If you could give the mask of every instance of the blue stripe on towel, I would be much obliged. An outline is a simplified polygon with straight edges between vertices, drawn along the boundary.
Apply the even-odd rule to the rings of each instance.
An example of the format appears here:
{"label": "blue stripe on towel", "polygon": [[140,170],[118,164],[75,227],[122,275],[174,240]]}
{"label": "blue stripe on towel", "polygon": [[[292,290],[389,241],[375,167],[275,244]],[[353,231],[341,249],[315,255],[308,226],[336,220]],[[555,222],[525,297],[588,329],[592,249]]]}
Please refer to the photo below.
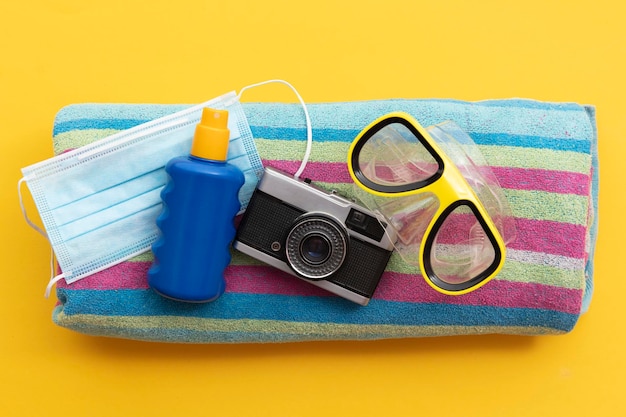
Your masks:
{"label": "blue stripe on towel", "polygon": [[501,100],[496,99],[492,100],[488,100],[472,102],[473,106],[490,107],[513,107],[531,109],[539,110],[562,111],[581,111],[581,107],[580,104],[574,103],[564,103],[544,102],[527,99],[505,99]]}
{"label": "blue stripe on towel", "polygon": [[98,129],[106,129],[125,130],[149,121],[144,119],[76,119],[63,122],[59,122],[54,125],[53,135],[57,135],[63,133],[75,130]]}
{"label": "blue stripe on towel", "polygon": [[[589,153],[590,145],[589,140],[566,140],[562,138],[548,138],[537,136],[514,135],[501,133],[497,134],[474,133],[470,132],[473,140],[479,145],[490,145],[538,148],[585,153]],[[54,135],[74,130],[95,129],[107,129],[124,130],[148,121],[139,119],[77,119],[69,121],[57,123],[54,129]],[[300,128],[277,128],[257,126],[251,126],[253,136],[257,138],[270,139],[296,139],[300,137],[303,141],[306,136],[306,129]],[[358,134],[359,130],[327,129],[313,129],[313,137],[316,142],[327,142],[331,141],[344,142],[351,142]]]}
{"label": "blue stripe on towel", "polygon": [[[546,149],[584,153],[589,153],[591,143],[587,140],[569,140],[561,138],[547,138],[539,136],[531,136],[504,134],[491,134],[468,132],[476,144],[482,145],[508,146]],[[297,128],[274,128],[270,127],[250,126],[254,137],[266,139],[300,139],[304,140],[306,136],[306,130]],[[357,130],[323,129],[313,129],[313,137],[315,142],[326,142],[333,141],[350,143],[361,132]]]}
{"label": "blue stripe on towel", "polygon": [[[503,308],[488,306],[468,306],[445,304],[394,302],[374,299],[366,308],[336,297],[297,297],[280,295],[227,293],[212,303],[202,304],[183,303],[166,299],[150,290],[117,290],[112,298],[109,291],[58,289],[58,297],[64,304],[65,315],[80,314],[90,314],[108,316],[157,316],[161,315],[229,319],[286,320],[297,322],[335,323],[346,324],[423,325],[499,326],[516,326],[539,327],[550,323],[550,327],[564,331],[570,331],[578,319],[577,315],[542,309],[514,308]],[[73,311],[73,305],[79,306],[80,311]]]}

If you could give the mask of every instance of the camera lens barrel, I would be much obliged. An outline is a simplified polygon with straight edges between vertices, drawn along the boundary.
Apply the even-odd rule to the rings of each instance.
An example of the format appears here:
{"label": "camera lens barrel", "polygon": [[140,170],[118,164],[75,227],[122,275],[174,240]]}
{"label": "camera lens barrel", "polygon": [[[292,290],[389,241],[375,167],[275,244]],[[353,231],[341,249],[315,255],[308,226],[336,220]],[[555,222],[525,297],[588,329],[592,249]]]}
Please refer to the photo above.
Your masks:
{"label": "camera lens barrel", "polygon": [[289,232],[286,239],[286,254],[288,262],[295,272],[305,278],[313,280],[321,280],[335,273],[343,263],[347,252],[348,238],[345,229],[333,220],[325,216],[309,214],[297,220]]}
{"label": "camera lens barrel", "polygon": [[327,260],[331,253],[331,246],[329,239],[323,234],[314,233],[304,238],[301,243],[300,249],[302,257],[311,264],[317,265],[322,264]]}

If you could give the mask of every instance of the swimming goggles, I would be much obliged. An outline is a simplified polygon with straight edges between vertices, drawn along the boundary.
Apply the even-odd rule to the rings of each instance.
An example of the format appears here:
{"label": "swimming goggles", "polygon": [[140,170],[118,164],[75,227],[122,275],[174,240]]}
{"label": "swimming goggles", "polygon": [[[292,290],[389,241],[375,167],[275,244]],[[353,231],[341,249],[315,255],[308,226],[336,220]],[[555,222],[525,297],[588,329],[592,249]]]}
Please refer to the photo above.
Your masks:
{"label": "swimming goggles", "polygon": [[501,231],[508,227],[507,234],[510,238],[515,234],[510,221],[509,208],[499,185],[472,140],[453,121],[425,129],[407,113],[395,112],[379,118],[366,127],[354,140],[348,151],[348,168],[353,180],[360,189],[357,195],[367,207],[382,214],[398,232],[397,250],[405,261],[419,268],[427,283],[441,293],[452,295],[464,294],[483,286],[501,270],[506,256],[506,247]]}

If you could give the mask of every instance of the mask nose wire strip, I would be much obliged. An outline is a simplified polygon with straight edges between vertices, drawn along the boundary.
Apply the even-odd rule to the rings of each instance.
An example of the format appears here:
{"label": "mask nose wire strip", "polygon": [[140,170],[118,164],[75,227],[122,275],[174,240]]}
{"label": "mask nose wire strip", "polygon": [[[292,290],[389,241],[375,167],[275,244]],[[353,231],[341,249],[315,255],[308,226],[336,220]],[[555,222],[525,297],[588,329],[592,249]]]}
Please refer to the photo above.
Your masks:
{"label": "mask nose wire strip", "polygon": [[310,116],[306,104],[296,89],[291,84],[286,81],[278,79],[273,79],[246,86],[241,89],[238,95],[238,99],[241,99],[242,93],[248,89],[272,83],[280,83],[289,87],[294,93],[298,99],[303,109],[306,121],[307,135],[307,143],[305,153],[300,166],[296,173],[293,175],[298,179],[306,167],[311,152],[312,144],[312,130]]}
{"label": "mask nose wire strip", "polygon": [[[18,196],[20,207],[25,220],[27,224],[39,233],[49,242],[49,239],[47,235],[43,230],[30,220],[27,214],[26,209],[23,202],[23,198],[21,190],[22,189],[22,185],[26,180],[26,178],[21,178],[18,182],[17,186]],[[44,294],[45,298],[49,298],[52,288],[57,282],[66,276],[62,273],[54,277],[55,266],[54,259],[54,252],[51,245],[50,256],[50,278],[48,283]]]}

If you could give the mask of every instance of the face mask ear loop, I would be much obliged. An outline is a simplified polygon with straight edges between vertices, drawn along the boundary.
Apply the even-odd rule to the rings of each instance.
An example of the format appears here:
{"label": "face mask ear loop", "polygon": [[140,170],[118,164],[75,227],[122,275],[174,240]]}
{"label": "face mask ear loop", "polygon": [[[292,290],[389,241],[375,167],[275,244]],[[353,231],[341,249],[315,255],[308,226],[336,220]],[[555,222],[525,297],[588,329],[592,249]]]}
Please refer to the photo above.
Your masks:
{"label": "face mask ear loop", "polygon": [[22,185],[26,180],[26,178],[21,178],[18,182],[17,187],[19,202],[22,213],[27,224],[31,226],[35,230],[47,239],[48,241],[48,237],[46,233],[29,219],[23,201],[21,190]]}
{"label": "face mask ear loop", "polygon": [[300,103],[303,109],[306,121],[307,133],[307,143],[305,153],[300,166],[296,173],[293,175],[298,179],[303,172],[310,156],[312,145],[312,131],[311,122],[307,107],[304,101],[296,89],[291,84],[286,81],[278,79],[273,80],[269,80],[262,82],[243,87],[238,94],[238,99],[240,99],[244,91],[248,89],[272,83],[280,83],[286,85],[294,92]]}
{"label": "face mask ear loop", "polygon": [[[54,276],[50,279],[48,284],[46,287],[45,293],[44,295],[46,299],[49,298],[52,288],[58,281],[65,278],[65,276],[62,272],[60,275]],[[54,266],[51,267],[54,268]],[[52,264],[53,266],[53,261]]]}
{"label": "face mask ear loop", "polygon": [[[25,220],[31,227],[39,233],[45,238],[49,241],[47,234],[39,227],[35,224],[29,219],[24,205],[21,191],[22,185],[26,180],[26,178],[21,178],[18,182],[17,188],[20,207]],[[45,298],[49,298],[52,288],[57,282],[66,276],[62,273],[56,276],[54,275],[55,269],[54,252],[51,246],[50,261],[50,277],[49,282],[46,287],[45,294],[44,293]]]}

